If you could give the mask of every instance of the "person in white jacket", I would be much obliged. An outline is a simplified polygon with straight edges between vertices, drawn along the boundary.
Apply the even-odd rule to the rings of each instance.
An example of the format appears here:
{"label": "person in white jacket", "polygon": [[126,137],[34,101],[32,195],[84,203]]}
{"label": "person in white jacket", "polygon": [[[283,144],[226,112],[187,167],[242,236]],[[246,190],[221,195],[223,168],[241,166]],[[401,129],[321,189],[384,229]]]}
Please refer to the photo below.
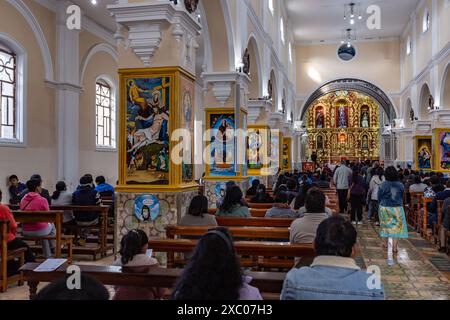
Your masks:
{"label": "person in white jacket", "polygon": [[369,221],[375,221],[376,224],[378,224],[378,193],[379,187],[385,180],[383,167],[377,167],[370,181],[368,194],[367,199],[369,203],[369,210],[368,217]]}

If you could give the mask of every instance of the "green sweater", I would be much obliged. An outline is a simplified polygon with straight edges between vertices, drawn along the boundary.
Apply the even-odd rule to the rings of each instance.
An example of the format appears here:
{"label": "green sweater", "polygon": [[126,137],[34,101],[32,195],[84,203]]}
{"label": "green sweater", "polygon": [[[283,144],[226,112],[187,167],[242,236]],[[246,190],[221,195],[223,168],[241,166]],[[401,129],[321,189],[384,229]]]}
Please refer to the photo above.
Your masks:
{"label": "green sweater", "polygon": [[239,205],[240,204],[237,204],[232,207],[231,212],[225,211],[218,209],[216,213],[216,216],[223,216],[242,217],[251,217],[250,212],[248,207]]}

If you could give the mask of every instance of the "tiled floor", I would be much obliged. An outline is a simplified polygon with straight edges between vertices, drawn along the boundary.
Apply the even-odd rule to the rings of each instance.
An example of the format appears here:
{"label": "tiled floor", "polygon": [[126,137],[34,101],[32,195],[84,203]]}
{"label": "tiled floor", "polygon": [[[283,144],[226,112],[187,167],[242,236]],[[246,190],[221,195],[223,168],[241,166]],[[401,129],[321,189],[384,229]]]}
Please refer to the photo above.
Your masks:
{"label": "tiled floor", "polygon": [[[368,224],[364,224],[357,226],[358,231],[359,253],[356,259],[359,266],[364,267],[376,265],[381,268],[382,281],[385,287],[386,295],[387,299],[393,300],[404,299],[418,299],[416,300],[443,299],[450,300],[450,259],[447,255],[440,253],[428,242],[422,239],[414,232],[410,232],[410,239],[399,241],[399,253],[389,261],[387,253],[381,248],[382,242],[378,235],[377,229]],[[0,300],[22,300],[28,298],[28,289],[26,285],[21,287],[12,287],[5,293],[0,293]],[[103,260],[95,262],[95,264],[112,264],[112,256]],[[93,264],[93,262],[85,261],[79,263],[84,264]],[[41,283],[40,288],[45,285]]]}
{"label": "tiled floor", "polygon": [[450,258],[446,255],[437,251],[432,244],[422,239],[414,232],[409,232],[409,240],[399,240],[399,254],[392,256],[388,256],[387,251],[382,249],[382,241],[378,234],[377,228],[368,224],[358,225],[358,237],[360,252],[364,260],[366,266],[376,265],[380,267],[381,271],[382,281],[384,285],[387,299],[392,300],[404,299],[427,300],[450,300]]}

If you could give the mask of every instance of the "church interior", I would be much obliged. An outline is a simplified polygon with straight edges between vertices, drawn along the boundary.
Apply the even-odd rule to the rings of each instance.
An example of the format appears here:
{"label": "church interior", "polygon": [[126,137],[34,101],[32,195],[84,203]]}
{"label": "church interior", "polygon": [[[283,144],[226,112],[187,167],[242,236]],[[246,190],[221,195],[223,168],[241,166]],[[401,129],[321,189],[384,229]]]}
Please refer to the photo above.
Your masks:
{"label": "church interior", "polygon": [[[450,0],[0,0],[0,265],[0,300],[57,299],[50,292],[57,280],[68,276],[72,266],[107,291],[107,299],[244,300],[243,288],[250,300],[364,299],[393,300],[450,300]],[[194,294],[188,283],[216,282],[207,279],[212,272],[232,283],[232,267],[212,266],[223,252],[213,246],[226,245],[237,264],[238,278],[247,275],[251,282],[241,281],[239,294],[216,296],[220,289]],[[333,234],[332,227],[356,238],[347,256],[319,253],[320,233]],[[342,270],[357,270],[374,281],[376,289],[335,281]],[[326,283],[342,290],[319,287],[324,283],[305,274],[317,268],[333,279]],[[209,265],[200,259],[208,259],[210,269],[201,280],[195,281],[196,269]],[[309,284],[319,291],[315,296],[303,288]],[[84,296],[95,301],[94,288]],[[318,216],[328,209],[330,214],[317,222]],[[383,202],[383,189],[391,198]],[[297,228],[308,235],[295,236]],[[400,196],[401,204],[392,205]]]}

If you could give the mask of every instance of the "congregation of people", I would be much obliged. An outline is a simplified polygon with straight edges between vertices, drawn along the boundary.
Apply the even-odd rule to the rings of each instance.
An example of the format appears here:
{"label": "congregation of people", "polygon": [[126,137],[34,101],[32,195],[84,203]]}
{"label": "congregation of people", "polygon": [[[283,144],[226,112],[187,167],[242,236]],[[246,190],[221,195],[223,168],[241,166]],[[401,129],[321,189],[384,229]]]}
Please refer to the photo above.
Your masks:
{"label": "congregation of people", "polygon": [[[148,300],[168,298],[178,300],[262,300],[262,294],[257,288],[251,285],[252,277],[246,276],[234,245],[235,240],[227,228],[218,225],[218,217],[250,218],[253,204],[265,204],[271,207],[265,211],[265,218],[292,218],[287,241],[291,244],[309,244],[313,246],[316,256],[310,265],[303,265],[302,260],[286,274],[280,298],[286,300],[329,299],[366,299],[379,300],[385,298],[383,286],[376,289],[368,288],[367,280],[370,275],[356,264],[358,225],[369,223],[376,227],[383,242],[383,249],[388,250],[388,239],[393,239],[392,252],[398,253],[398,240],[408,238],[408,224],[406,220],[405,204],[410,202],[410,194],[420,192],[425,197],[434,199],[428,205],[428,221],[431,225],[437,221],[437,201],[444,200],[442,216],[442,234],[449,231],[450,180],[445,180],[442,174],[390,167],[384,169],[379,162],[351,162],[343,160],[338,166],[327,164],[317,166],[315,172],[280,172],[272,186],[267,186],[255,178],[245,193],[235,181],[227,182],[221,196],[215,201],[216,207],[215,212],[209,208],[209,199],[201,192],[191,200],[185,214],[179,221],[178,226],[202,226],[211,227],[198,240],[193,252],[185,256],[188,261],[174,288],[144,288],[116,286],[114,300]],[[95,184],[91,175],[83,176],[75,192],[68,191],[65,182],[58,182],[52,195],[42,187],[42,178],[35,174],[25,185],[15,176],[10,176],[10,205],[17,205],[24,211],[49,211],[49,205],[100,205],[102,196],[114,196],[114,188],[106,183],[104,177],[96,177]],[[158,260],[148,254],[149,236],[142,230],[133,229],[121,239],[119,254],[114,264],[144,273],[148,268],[160,267]],[[0,219],[9,220],[11,224],[8,248],[27,247],[26,262],[34,262],[36,258],[25,242],[15,238],[16,224],[9,208],[2,205],[0,209]],[[37,299],[72,299],[71,294],[60,282],[56,281],[39,292]],[[108,299],[109,295],[101,283],[88,276],[82,277],[91,292],[83,293],[86,299]],[[55,226],[46,222],[23,225],[23,233],[35,236],[51,235],[55,233]],[[98,223],[98,213],[78,215],[74,213],[64,214],[64,223],[75,223],[80,226],[87,226]],[[42,241],[44,256],[50,257],[54,248],[54,241]],[[88,235],[88,228],[76,241],[82,246]],[[333,193],[337,194],[337,199],[329,199]],[[447,241],[439,241],[443,247]]]}

